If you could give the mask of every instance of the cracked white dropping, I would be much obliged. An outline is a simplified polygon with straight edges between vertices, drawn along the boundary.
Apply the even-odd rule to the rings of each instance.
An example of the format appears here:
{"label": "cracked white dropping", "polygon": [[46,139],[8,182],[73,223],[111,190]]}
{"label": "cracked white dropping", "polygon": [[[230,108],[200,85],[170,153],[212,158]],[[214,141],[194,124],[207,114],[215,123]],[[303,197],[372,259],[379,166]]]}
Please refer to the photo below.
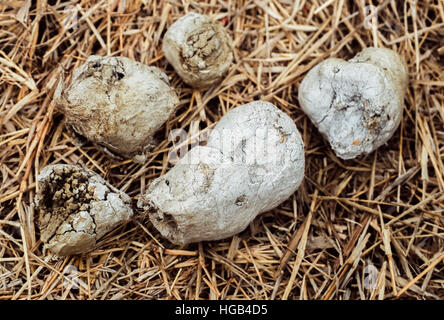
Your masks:
{"label": "cracked white dropping", "polygon": [[176,244],[184,244],[206,240],[215,240],[230,237],[244,230],[256,216],[277,206],[294,193],[299,186],[304,176],[304,148],[302,139],[292,119],[269,102],[257,101],[233,109],[222,118],[211,133],[206,146],[198,146],[190,150],[169,172],[153,181],[144,195],[139,199],[138,207],[148,211],[150,220],[163,236]]}
{"label": "cracked white dropping", "polygon": [[163,39],[162,48],[166,58],[172,65],[184,82],[198,89],[205,89],[220,81],[229,68],[233,59],[232,46],[231,40],[227,32],[221,24],[204,15],[193,13],[189,13],[172,24],[167,31]]}
{"label": "cracked white dropping", "polygon": [[65,115],[67,125],[80,136],[86,138],[112,155],[120,155],[141,162],[145,160],[144,153],[153,148],[155,144],[153,136],[171,115],[179,101],[174,91],[169,85],[167,76],[161,71],[155,67],[151,67],[124,57],[112,57],[90,56],[85,63],[74,71],[71,83],[64,88],[61,80],[56,91],[55,96],[56,105]]}
{"label": "cracked white dropping", "polygon": [[37,178],[39,190],[35,198],[35,205],[39,214],[38,223],[42,240],[47,248],[57,255],[62,256],[78,254],[91,250],[96,246],[97,241],[107,233],[119,225],[129,220],[133,214],[130,197],[112,186],[94,172],[72,165],[47,165],[40,173]]}
{"label": "cracked white dropping", "polygon": [[364,50],[349,61],[333,58],[327,59],[314,67],[303,80],[299,88],[299,100],[302,108],[323,135],[329,142],[338,157],[344,159],[351,159],[363,154],[370,153],[388,141],[396,130],[402,118],[404,96],[408,82],[408,70],[402,58],[392,50],[379,48],[369,48]]}

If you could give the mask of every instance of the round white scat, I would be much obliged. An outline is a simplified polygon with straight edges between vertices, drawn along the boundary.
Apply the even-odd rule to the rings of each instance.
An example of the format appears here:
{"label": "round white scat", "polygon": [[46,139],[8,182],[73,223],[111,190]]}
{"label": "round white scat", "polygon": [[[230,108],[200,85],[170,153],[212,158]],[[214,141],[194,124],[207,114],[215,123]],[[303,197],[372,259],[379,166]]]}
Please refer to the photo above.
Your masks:
{"label": "round white scat", "polygon": [[231,40],[227,32],[219,22],[213,20],[209,17],[204,15],[191,12],[180,18],[169,27],[163,39],[162,48],[166,58],[186,84],[198,89],[205,89],[221,81],[224,75],[228,70],[233,59],[232,46]]}
{"label": "round white scat", "polygon": [[112,155],[133,158],[139,162],[143,162],[145,153],[154,147],[154,135],[168,119],[175,109],[179,101],[173,89],[169,85],[167,76],[157,68],[148,66],[124,57],[112,57],[90,56],[84,64],[74,70],[71,83],[65,85],[60,81],[55,94],[56,107],[64,113],[66,124],[79,136],[85,138]]}
{"label": "round white scat", "polygon": [[349,61],[333,58],[327,59],[311,69],[302,82],[299,88],[299,101],[303,110],[329,142],[336,155],[343,159],[352,159],[363,154],[368,154],[387,142],[396,130],[402,120],[403,102],[408,80],[407,68],[401,57],[396,53],[387,49],[367,48]]}
{"label": "round white scat", "polygon": [[148,211],[150,220],[163,236],[177,244],[184,244],[206,240],[216,240],[229,237],[244,230],[257,215],[278,206],[296,191],[304,176],[304,148],[302,139],[293,121],[283,112],[270,103],[257,101],[233,109],[224,116],[212,131],[206,146],[196,146],[168,172],[151,183],[146,193],[140,197],[138,204],[139,208]]}
{"label": "round white scat", "polygon": [[110,231],[131,218],[133,214],[130,197],[112,186],[95,173],[77,166],[71,165],[59,164],[55,165],[49,165],[42,169],[37,178],[39,190],[35,197],[35,206],[38,213],[38,224],[42,240],[46,248],[58,256],[64,256],[84,253],[94,248],[98,240]]}

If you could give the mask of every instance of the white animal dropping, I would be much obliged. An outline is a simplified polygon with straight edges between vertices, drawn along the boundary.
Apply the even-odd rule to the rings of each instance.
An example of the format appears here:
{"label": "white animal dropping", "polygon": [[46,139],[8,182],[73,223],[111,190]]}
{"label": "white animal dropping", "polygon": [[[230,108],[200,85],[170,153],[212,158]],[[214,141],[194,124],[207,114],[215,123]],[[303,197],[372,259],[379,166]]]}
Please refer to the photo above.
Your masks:
{"label": "white animal dropping", "polygon": [[233,59],[232,46],[231,40],[227,32],[221,24],[204,15],[196,13],[189,13],[179,19],[170,26],[165,35],[163,41],[162,48],[166,58],[172,65],[184,82],[198,89],[205,89],[222,80],[223,76],[228,70]]}
{"label": "white animal dropping", "polygon": [[336,155],[343,159],[352,159],[362,154],[370,153],[388,141],[392,136],[401,122],[403,110],[403,103],[408,81],[408,72],[407,67],[401,57],[396,53],[388,49],[376,48],[367,48],[347,62],[341,59],[331,58],[320,63],[310,70],[299,87],[299,100],[302,108],[322,134],[328,140]]}
{"label": "white animal dropping", "polygon": [[67,125],[78,135],[89,140],[112,155],[120,155],[141,162],[145,161],[144,154],[155,146],[154,135],[167,120],[174,110],[179,101],[174,91],[169,85],[167,76],[157,68],[148,66],[124,57],[110,57],[90,56],[85,63],[74,71],[71,83],[65,86],[60,82],[55,95],[56,105],[65,115]]}
{"label": "white animal dropping", "polygon": [[151,221],[161,234],[175,244],[184,244],[206,240],[215,240],[230,237],[244,230],[256,216],[277,206],[293,194],[299,186],[304,176],[304,148],[302,139],[292,119],[269,102],[257,101],[236,108],[228,112],[215,127],[211,133],[206,146],[196,146],[168,172],[152,182],[144,195],[139,199],[138,206],[148,212]]}
{"label": "white animal dropping", "polygon": [[84,253],[94,248],[98,240],[107,233],[130,219],[133,214],[130,197],[112,186],[94,172],[72,165],[56,164],[58,165],[49,165],[42,169],[37,178],[39,190],[35,198],[35,206],[39,214],[38,221],[42,241],[49,250],[59,256],[63,256]]}

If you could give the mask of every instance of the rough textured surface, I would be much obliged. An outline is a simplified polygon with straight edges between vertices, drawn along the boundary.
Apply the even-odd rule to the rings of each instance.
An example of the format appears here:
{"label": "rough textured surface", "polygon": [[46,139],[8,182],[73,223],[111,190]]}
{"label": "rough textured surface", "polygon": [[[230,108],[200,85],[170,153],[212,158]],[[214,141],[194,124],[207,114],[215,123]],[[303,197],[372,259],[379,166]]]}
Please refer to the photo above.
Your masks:
{"label": "rough textured surface", "polygon": [[[435,300],[444,297],[443,259],[444,157],[444,47],[444,10],[441,1],[325,1],[314,0],[294,1],[134,1],[2,1],[1,29],[0,134],[0,299],[138,300],[142,299],[293,300],[360,300],[364,299]],[[181,150],[180,142],[194,143],[197,132],[213,128],[230,109],[251,102],[253,98],[272,102],[292,118],[303,137],[306,151],[305,178],[295,194],[273,210],[259,215],[239,236],[182,247],[173,245],[152,227],[132,222],[107,235],[91,253],[65,260],[48,260],[34,223],[37,218],[30,202],[37,174],[45,163],[84,163],[94,170],[91,160],[106,171],[106,180],[129,195],[138,196],[156,178],[165,173],[168,149]],[[161,69],[180,86],[180,112],[170,118],[156,137],[161,139],[149,165],[141,166],[131,161],[114,161],[93,149],[78,149],[66,138],[67,130],[61,126],[49,100],[62,65],[65,70],[72,70],[91,54],[106,55],[107,50]],[[303,112],[297,98],[297,91],[309,64],[313,66],[329,57],[352,57],[367,46],[386,46],[406,59],[411,81],[404,103],[402,122],[392,138],[375,152],[340,164],[326,140]],[[234,60],[221,85],[216,85],[200,95],[182,81],[162,53],[162,39],[168,27],[189,10],[205,14],[221,22],[234,40]],[[173,139],[165,127],[183,130],[191,134]],[[373,266],[378,270],[377,287],[369,287],[375,274],[369,272]],[[77,275],[62,271],[71,264],[77,268]],[[380,208],[383,216],[366,213]],[[78,26],[64,28],[63,22]],[[427,268],[427,273],[411,281]],[[78,285],[70,290],[73,279]],[[36,95],[30,94],[35,83]],[[406,210],[420,203],[416,210]]]}
{"label": "rough textured surface", "polygon": [[233,59],[231,39],[226,31],[219,22],[213,20],[207,16],[195,13],[188,13],[171,25],[164,36],[162,48],[166,58],[172,65],[184,82],[198,89],[205,89],[220,81],[228,69]]}
{"label": "rough textured surface", "polygon": [[37,178],[39,189],[35,199],[35,204],[39,214],[38,222],[41,234],[41,238],[47,248],[57,255],[64,256],[82,253],[93,249],[100,238],[120,224],[130,219],[133,213],[131,206],[131,199],[124,193],[111,186],[98,175],[91,171],[85,170],[78,166],[57,164],[46,166],[40,173]]}
{"label": "rough textured surface", "polygon": [[153,225],[170,241],[177,244],[183,244],[205,240],[214,240],[226,238],[244,230],[258,214],[269,210],[280,204],[296,191],[304,177],[304,149],[301,137],[293,121],[284,113],[268,102],[257,101],[233,109],[222,118],[211,133],[207,145],[195,147],[167,173],[153,181],[145,194],[140,198],[138,206],[148,211]]}
{"label": "rough textured surface", "polygon": [[174,91],[169,85],[167,77],[164,73],[155,67],[151,67],[124,57],[110,57],[90,56],[85,63],[74,71],[71,84],[63,88],[63,84],[60,82],[55,95],[57,107],[65,114],[68,126],[81,136],[112,153],[121,155],[125,157],[136,157],[140,162],[144,162],[143,153],[153,147],[153,136],[169,117],[178,103],[178,99]]}
{"label": "rough textured surface", "polygon": [[303,80],[299,88],[299,100],[302,108],[330,143],[337,156],[343,159],[351,159],[363,154],[371,152],[388,141],[399,125],[402,117],[403,102],[408,80],[407,68],[401,57],[392,50],[378,48],[369,48],[364,50],[349,61],[333,58],[328,59],[314,67]]}

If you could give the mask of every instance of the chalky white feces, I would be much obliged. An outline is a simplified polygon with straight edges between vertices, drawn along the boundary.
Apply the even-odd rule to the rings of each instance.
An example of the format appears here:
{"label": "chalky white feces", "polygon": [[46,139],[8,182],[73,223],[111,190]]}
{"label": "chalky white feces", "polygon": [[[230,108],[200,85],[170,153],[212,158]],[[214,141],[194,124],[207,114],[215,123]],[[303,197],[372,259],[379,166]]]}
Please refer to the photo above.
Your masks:
{"label": "chalky white feces", "polygon": [[38,214],[38,224],[42,240],[46,248],[59,256],[63,256],[83,253],[95,248],[98,240],[113,229],[129,220],[133,214],[130,197],[112,186],[97,174],[92,171],[73,165],[59,164],[55,165],[49,165],[42,169],[37,178],[38,190],[35,199],[35,204]]}
{"label": "chalky white feces", "polygon": [[231,40],[227,32],[221,24],[207,16],[192,12],[180,18],[169,27],[164,37],[162,47],[166,58],[172,65],[184,82],[198,89],[205,89],[222,80],[223,76],[228,70],[233,59],[232,46]]}
{"label": "chalky white feces", "polygon": [[304,176],[304,149],[303,142],[295,124],[289,116],[268,102],[256,101],[233,109],[224,116],[211,132],[206,146],[197,146],[190,150],[169,172],[153,181],[144,195],[139,199],[138,206],[149,213],[150,220],[163,236],[176,244],[184,244],[206,240],[215,240],[229,237],[245,229],[256,216],[277,206],[293,194],[299,186]]}
{"label": "chalky white feces", "polygon": [[168,78],[162,71],[155,67],[151,67],[124,57],[112,57],[90,56],[83,65],[73,71],[72,82],[64,84],[60,82],[55,94],[56,105],[65,115],[66,124],[79,136],[85,138],[112,155],[132,158],[140,163],[145,161],[144,153],[155,147],[154,135],[168,119],[175,109],[179,101],[174,91],[169,85]]}
{"label": "chalky white feces", "polygon": [[343,159],[351,159],[363,154],[369,153],[387,142],[392,136],[398,127],[402,119],[403,103],[408,81],[408,70],[402,58],[393,50],[378,48],[367,48],[347,62],[341,59],[331,58],[320,63],[310,70],[299,87],[299,101],[303,110],[319,130],[322,135],[326,137],[337,156]]}

